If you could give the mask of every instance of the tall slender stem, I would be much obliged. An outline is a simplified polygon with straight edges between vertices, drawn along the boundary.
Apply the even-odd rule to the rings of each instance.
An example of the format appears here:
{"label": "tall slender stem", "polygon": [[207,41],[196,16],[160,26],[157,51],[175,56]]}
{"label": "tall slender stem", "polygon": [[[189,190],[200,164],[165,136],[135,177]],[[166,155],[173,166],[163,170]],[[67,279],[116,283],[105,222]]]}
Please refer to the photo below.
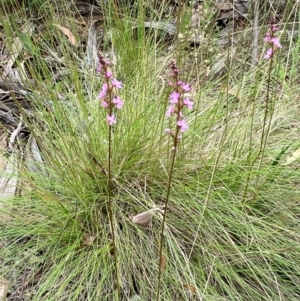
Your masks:
{"label": "tall slender stem", "polygon": [[113,253],[115,265],[115,273],[117,290],[118,298],[119,301],[121,300],[120,284],[119,280],[118,263],[116,240],[114,222],[113,212],[112,207],[113,200],[112,199],[112,191],[113,187],[112,180],[111,163],[112,151],[111,147],[112,141],[112,126],[109,126],[109,131],[108,158],[108,182],[107,186],[108,192],[108,207],[109,217],[111,232],[112,239]]}
{"label": "tall slender stem", "polygon": [[[160,299],[161,275],[162,277],[162,266],[161,264],[163,256],[163,254],[164,232],[166,219],[167,208],[169,200],[172,178],[173,176],[174,166],[176,155],[177,149],[178,139],[175,138],[173,141],[174,141],[173,148],[173,153],[171,159],[171,163],[168,180],[167,187],[166,198],[164,211],[163,215],[161,231],[160,235],[159,254],[159,269],[158,276],[157,295],[156,300],[159,301]],[[175,137],[177,137],[179,132],[179,128],[177,125],[176,130]]]}
{"label": "tall slender stem", "polygon": [[171,76],[172,80],[169,84],[172,88],[173,91],[170,95],[170,106],[166,112],[166,116],[174,118],[176,123],[176,128],[174,134],[170,128],[164,130],[172,137],[173,143],[171,161],[170,168],[168,176],[166,197],[161,229],[159,251],[158,283],[157,288],[157,293],[156,300],[159,301],[160,299],[160,293],[162,273],[163,248],[166,217],[170,195],[171,187],[172,180],[174,172],[174,167],[178,144],[182,137],[181,133],[185,132],[189,127],[184,117],[183,112],[183,108],[186,107],[192,110],[194,102],[189,99],[190,98],[185,96],[185,92],[190,91],[190,84],[183,82],[179,79],[179,70],[176,64],[173,60],[170,66],[172,71]]}
{"label": "tall slender stem", "polygon": [[122,88],[122,83],[117,80],[118,79],[112,77],[112,72],[108,69],[109,63],[104,59],[103,55],[100,54],[99,58],[100,64],[98,71],[103,73],[105,81],[106,82],[102,85],[102,89],[99,95],[99,99],[101,100],[101,106],[106,109],[107,115],[106,120],[108,124],[108,179],[107,183],[108,199],[108,213],[109,217],[110,229],[112,240],[113,255],[114,259],[116,284],[117,290],[118,300],[121,301],[121,296],[119,276],[118,261],[118,253],[116,239],[116,235],[114,223],[113,204],[113,191],[114,187],[112,179],[113,178],[112,171],[112,127],[116,122],[116,118],[113,112],[114,108],[120,109],[123,105],[124,101],[121,100],[119,96],[113,97],[114,93],[117,89]]}

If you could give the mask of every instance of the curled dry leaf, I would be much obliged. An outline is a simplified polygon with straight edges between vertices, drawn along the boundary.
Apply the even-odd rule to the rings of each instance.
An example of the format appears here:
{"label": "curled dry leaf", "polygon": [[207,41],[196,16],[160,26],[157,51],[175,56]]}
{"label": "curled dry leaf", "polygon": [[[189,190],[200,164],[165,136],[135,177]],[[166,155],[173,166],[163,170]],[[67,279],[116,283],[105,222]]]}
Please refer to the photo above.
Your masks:
{"label": "curled dry leaf", "polygon": [[60,24],[52,24],[56,27],[62,31],[68,38],[68,39],[72,45],[77,46],[77,42],[74,36],[71,31],[67,28],[59,25]]}
{"label": "curled dry leaf", "polygon": [[195,294],[196,293],[196,289],[195,286],[194,286],[187,284],[182,285],[184,286],[185,290],[191,293],[191,294]]}
{"label": "curled dry leaf", "polygon": [[154,212],[158,212],[163,213],[163,210],[158,207],[152,209],[139,214],[134,216],[132,219],[132,222],[142,227],[147,227],[150,223],[152,221],[152,217]]}
{"label": "curled dry leaf", "polygon": [[152,219],[152,215],[151,210],[144,212],[134,216],[132,219],[132,222],[138,225],[143,227],[147,227],[150,223]]}

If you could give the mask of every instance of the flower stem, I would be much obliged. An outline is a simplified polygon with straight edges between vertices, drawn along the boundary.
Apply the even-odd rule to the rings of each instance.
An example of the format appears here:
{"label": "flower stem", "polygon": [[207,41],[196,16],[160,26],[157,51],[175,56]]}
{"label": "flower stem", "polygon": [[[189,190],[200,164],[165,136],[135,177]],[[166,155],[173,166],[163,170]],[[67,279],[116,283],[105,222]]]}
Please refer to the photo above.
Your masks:
{"label": "flower stem", "polygon": [[162,266],[161,264],[163,256],[164,231],[165,227],[167,209],[169,201],[169,199],[171,188],[171,184],[174,171],[174,167],[177,149],[178,140],[178,136],[180,128],[178,125],[176,128],[175,137],[173,140],[173,152],[171,158],[171,164],[169,172],[167,187],[165,206],[163,215],[161,231],[160,235],[159,256],[158,280],[157,291],[157,295],[156,300],[159,301],[160,299],[161,278],[162,276]]}
{"label": "flower stem", "polygon": [[109,68],[110,63],[104,59],[103,55],[99,54],[99,60],[100,64],[97,69],[98,72],[103,74],[105,83],[102,85],[102,89],[99,95],[99,100],[101,100],[101,106],[107,111],[106,121],[108,125],[108,179],[107,183],[108,199],[108,209],[110,228],[112,240],[113,255],[114,259],[116,284],[117,290],[118,300],[121,301],[120,283],[119,279],[118,258],[115,227],[114,225],[113,202],[113,192],[114,188],[112,170],[112,127],[116,122],[115,114],[113,114],[114,109],[121,109],[124,103],[124,101],[118,96],[114,94],[119,91],[117,90],[122,88],[122,83],[113,77],[113,73]]}
{"label": "flower stem", "polygon": [[[113,126],[109,125],[108,142],[108,181],[107,185],[108,193],[108,209],[112,241],[113,253],[115,265],[115,270],[116,284],[117,290],[118,300],[121,301],[120,284],[119,280],[118,263],[118,259],[116,241],[114,222],[113,209],[112,210],[113,202],[113,193],[112,172],[111,166],[112,150],[112,127]],[[111,110],[111,105],[110,107],[110,112]]]}

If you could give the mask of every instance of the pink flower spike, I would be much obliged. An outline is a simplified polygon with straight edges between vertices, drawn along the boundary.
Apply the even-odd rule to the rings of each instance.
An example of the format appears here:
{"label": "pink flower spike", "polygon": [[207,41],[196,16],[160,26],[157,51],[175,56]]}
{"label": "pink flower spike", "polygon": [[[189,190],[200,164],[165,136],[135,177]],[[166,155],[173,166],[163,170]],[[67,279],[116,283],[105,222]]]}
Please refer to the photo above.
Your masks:
{"label": "pink flower spike", "polygon": [[187,109],[191,109],[189,110],[193,109],[194,102],[189,100],[191,99],[188,97],[187,97],[183,100],[183,104],[189,108]]}
{"label": "pink flower spike", "polygon": [[167,111],[166,112],[166,116],[169,117],[174,113],[175,109],[173,105],[170,105]]}
{"label": "pink flower spike", "polygon": [[180,94],[178,92],[174,91],[170,94],[170,103],[173,104],[177,103],[180,96]]}
{"label": "pink flower spike", "polygon": [[108,103],[106,101],[102,101],[101,104],[101,105],[103,108],[107,108],[108,107]]}
{"label": "pink flower spike", "polygon": [[117,96],[113,98],[113,102],[119,110],[120,109],[121,109],[124,104],[124,101],[119,98],[121,97]]}
{"label": "pink flower spike", "polygon": [[270,59],[273,53],[273,52],[272,48],[269,48],[264,56],[264,59]]}
{"label": "pink flower spike", "polygon": [[122,82],[121,82],[114,78],[112,78],[111,82],[113,86],[119,89],[123,88],[122,87]]}
{"label": "pink flower spike", "polygon": [[186,131],[189,127],[185,120],[183,119],[178,121],[177,122],[177,127],[178,125],[181,129],[181,131],[182,133]]}
{"label": "pink flower spike", "polygon": [[113,124],[116,124],[116,119],[115,115],[110,116],[108,115],[107,114],[106,120],[111,127]]}
{"label": "pink flower spike", "polygon": [[190,89],[190,84],[184,82],[183,81],[180,85],[183,91],[187,92],[190,91],[191,87]]}

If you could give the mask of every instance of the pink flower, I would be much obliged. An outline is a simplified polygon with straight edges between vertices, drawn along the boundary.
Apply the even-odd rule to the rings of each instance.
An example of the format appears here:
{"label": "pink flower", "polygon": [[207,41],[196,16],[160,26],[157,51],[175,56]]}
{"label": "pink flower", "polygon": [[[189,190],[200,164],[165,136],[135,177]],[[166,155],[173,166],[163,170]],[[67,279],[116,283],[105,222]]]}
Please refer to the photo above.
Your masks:
{"label": "pink flower", "polygon": [[175,107],[172,105],[171,104],[166,112],[166,116],[169,117],[175,112]]}
{"label": "pink flower", "polygon": [[101,105],[103,108],[107,108],[108,107],[108,103],[106,101],[102,101],[101,104]]}
{"label": "pink flower", "polygon": [[173,91],[170,95],[170,103],[174,104],[177,103],[180,96],[180,93],[179,93],[175,91]]}
{"label": "pink flower", "polygon": [[190,91],[190,84],[184,82],[183,81],[180,85],[183,91],[186,92]]}
{"label": "pink flower", "polygon": [[111,125],[116,124],[116,118],[114,114],[113,115],[109,116],[111,115],[107,115],[106,120],[110,126],[113,126]]}
{"label": "pink flower", "polygon": [[96,72],[100,73],[102,69],[102,65],[101,64],[96,68]]}
{"label": "pink flower", "polygon": [[267,32],[265,38],[263,39],[265,43],[266,42],[271,42],[270,32]]}
{"label": "pink flower", "polygon": [[112,72],[108,71],[107,70],[105,74],[106,78],[110,78],[112,76]]}
{"label": "pink flower", "polygon": [[181,131],[182,133],[186,131],[189,127],[185,120],[183,119],[178,121],[177,122],[177,127],[178,125],[181,129]]}
{"label": "pink flower", "polygon": [[108,86],[105,82],[102,86],[102,89],[99,94],[99,99],[104,99],[107,93],[108,89]]}
{"label": "pink flower", "polygon": [[99,94],[99,99],[104,99],[107,93],[107,91],[105,90],[101,90]]}
{"label": "pink flower", "polygon": [[122,82],[121,82],[114,78],[112,78],[111,82],[114,87],[121,89],[122,87]]}
{"label": "pink flower", "polygon": [[274,37],[270,39],[272,40],[270,40],[273,45],[277,48],[281,48],[282,47],[280,43],[279,38],[274,36]]}
{"label": "pink flower", "polygon": [[271,48],[269,48],[264,56],[265,59],[270,59],[271,58],[273,53],[273,49]]}
{"label": "pink flower", "polygon": [[274,33],[280,29],[275,25],[273,25],[272,24],[271,29]]}
{"label": "pink flower", "polygon": [[124,101],[119,98],[121,97],[117,96],[113,98],[113,102],[119,110],[120,109],[121,109],[124,103]]}
{"label": "pink flower", "polygon": [[183,104],[188,107],[189,110],[190,108],[190,111],[193,107],[194,103],[192,100],[191,102],[189,97],[187,97],[183,100]]}
{"label": "pink flower", "polygon": [[165,131],[165,132],[170,134],[171,133],[171,129],[170,128],[166,128]]}

